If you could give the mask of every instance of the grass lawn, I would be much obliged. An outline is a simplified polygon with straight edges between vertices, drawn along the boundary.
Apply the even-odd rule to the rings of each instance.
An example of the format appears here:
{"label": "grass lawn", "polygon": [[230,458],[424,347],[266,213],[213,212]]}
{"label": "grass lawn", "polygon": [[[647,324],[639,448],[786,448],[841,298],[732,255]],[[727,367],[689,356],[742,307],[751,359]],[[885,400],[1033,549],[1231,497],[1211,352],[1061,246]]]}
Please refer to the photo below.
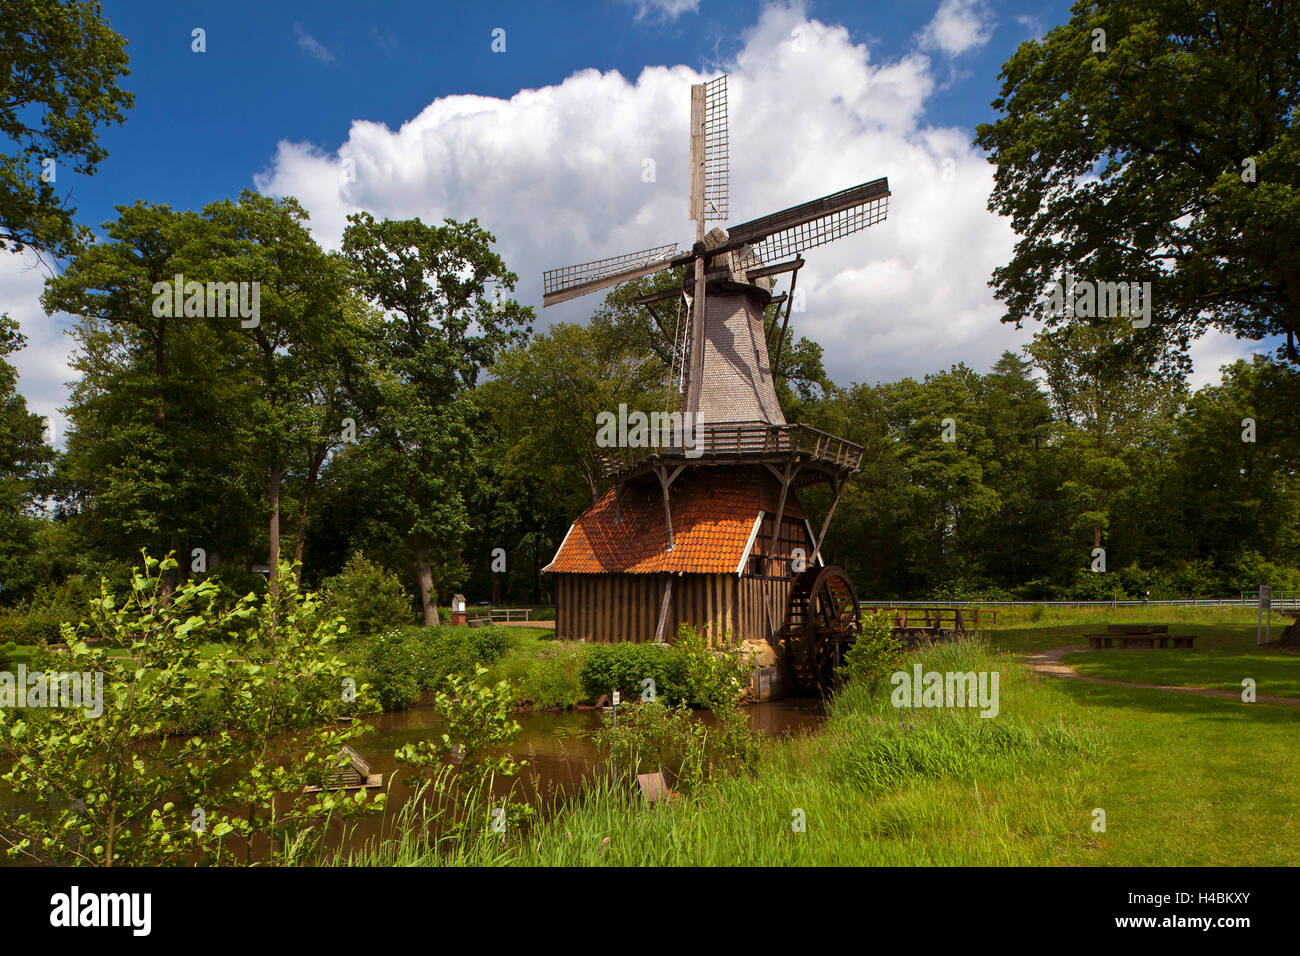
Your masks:
{"label": "grass lawn", "polygon": [[[1169,621],[1171,633],[1193,634],[1196,638],[1195,649],[1140,649],[1087,651],[1064,656],[1063,662],[1086,676],[1142,683],[1202,687],[1241,691],[1243,678],[1254,678],[1258,694],[1300,698],[1300,652],[1257,647],[1255,622],[1197,623],[1193,620],[1185,622]],[[1103,632],[1106,624],[1129,620],[1106,614],[1084,624],[1058,624],[1046,627],[1014,626],[987,630],[986,635],[995,647],[1021,653],[1047,650],[1063,646],[1087,644],[1086,634]],[[1147,615],[1130,619],[1165,623],[1165,616]],[[1274,619],[1273,637],[1278,635],[1287,622]],[[1234,609],[1219,616],[1236,618],[1241,616]]]}
{"label": "grass lawn", "polygon": [[[822,732],[802,739],[769,741],[756,771],[724,773],[672,805],[647,806],[636,794],[607,786],[595,788],[519,838],[447,845],[435,854],[414,834],[360,857],[366,863],[529,865],[895,865],[1300,865],[1300,763],[1294,760],[1300,709],[1064,680],[1035,674],[1023,662],[1023,651],[1073,643],[1057,626],[994,635],[993,645],[975,642],[919,649],[912,658],[929,670],[986,670],[1000,673],[1000,714],[989,721],[963,710],[895,711],[886,689],[871,696],[857,686],[842,691]],[[1245,658],[1238,626],[1224,628],[1222,653]],[[1096,808],[1106,811],[1105,832],[1093,830]]]}

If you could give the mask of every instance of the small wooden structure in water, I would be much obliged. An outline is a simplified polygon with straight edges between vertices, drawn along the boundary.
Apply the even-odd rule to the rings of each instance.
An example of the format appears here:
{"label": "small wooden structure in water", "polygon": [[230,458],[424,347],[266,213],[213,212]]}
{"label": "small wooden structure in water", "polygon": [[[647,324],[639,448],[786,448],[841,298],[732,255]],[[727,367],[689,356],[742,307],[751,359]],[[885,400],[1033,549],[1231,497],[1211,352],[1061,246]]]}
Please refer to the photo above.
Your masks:
{"label": "small wooden structure in water", "polygon": [[382,786],[383,774],[372,772],[370,765],[351,748],[345,744],[335,756],[336,767],[327,776],[323,786],[309,785],[303,788],[306,793],[334,790],[352,791],[364,788],[369,789]]}

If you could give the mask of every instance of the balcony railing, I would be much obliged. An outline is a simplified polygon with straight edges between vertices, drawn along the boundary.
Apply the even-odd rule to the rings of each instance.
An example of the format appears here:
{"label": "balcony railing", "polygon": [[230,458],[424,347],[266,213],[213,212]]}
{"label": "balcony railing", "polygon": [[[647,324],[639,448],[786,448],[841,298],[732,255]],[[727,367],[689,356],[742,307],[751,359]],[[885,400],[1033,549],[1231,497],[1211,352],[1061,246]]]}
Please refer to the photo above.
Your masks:
{"label": "balcony railing", "polygon": [[798,454],[819,464],[853,472],[860,467],[863,451],[861,446],[807,425],[799,424],[773,425],[762,421],[705,425],[683,439],[680,434],[673,435],[674,444],[615,448],[603,459],[605,475],[616,475],[635,470],[646,461],[655,458],[668,458],[712,464],[722,461],[772,460]]}

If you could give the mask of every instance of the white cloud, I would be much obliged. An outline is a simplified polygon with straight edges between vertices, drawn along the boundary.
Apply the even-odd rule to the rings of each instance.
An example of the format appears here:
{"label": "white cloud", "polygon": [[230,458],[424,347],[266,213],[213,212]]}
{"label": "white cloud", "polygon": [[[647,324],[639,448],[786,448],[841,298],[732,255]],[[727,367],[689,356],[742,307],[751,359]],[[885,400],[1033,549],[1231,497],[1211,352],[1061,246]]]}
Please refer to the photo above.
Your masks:
{"label": "white cloud", "polygon": [[685,13],[693,13],[698,12],[700,0],[637,0],[636,20],[674,20]]}
{"label": "white cloud", "polygon": [[28,341],[24,349],[5,357],[19,372],[18,390],[26,399],[29,411],[46,416],[54,431],[55,444],[62,447],[65,418],[58,410],[67,400],[66,383],[78,377],[68,363],[75,344],[63,331],[71,326],[70,317],[59,313],[50,318],[44,314],[39,301],[49,269],[29,251],[21,254],[0,253],[0,310],[19,322],[21,331]]}
{"label": "white cloud", "polygon": [[976,47],[983,46],[991,36],[992,28],[991,15],[981,0],[943,0],[934,17],[921,32],[919,38],[922,48],[940,50],[951,57]]}
{"label": "white cloud", "polygon": [[315,38],[304,30],[300,24],[294,23],[294,31],[299,47],[316,60],[325,63],[333,62],[335,58],[333,53]]}
{"label": "white cloud", "polygon": [[[744,35],[741,52],[718,68],[729,73],[732,222],[739,222],[886,175],[894,194],[887,222],[809,253],[799,281],[808,309],[792,318],[798,332],[824,345],[828,370],[837,381],[872,381],[932,370],[962,360],[981,370],[1028,337],[998,322],[999,309],[986,285],[991,269],[1009,256],[1013,239],[1009,225],[986,210],[992,169],[971,146],[969,131],[926,125],[923,109],[935,83],[929,58],[914,52],[878,62],[841,27],[825,25],[789,8],[769,7]],[[270,168],[256,180],[271,195],[296,195],[312,213],[312,228],[325,245],[338,246],[347,213],[365,208],[378,217],[477,218],[496,235],[506,261],[520,276],[519,299],[540,307],[542,270],[694,238],[686,213],[688,85],[713,76],[680,66],[647,68],[632,82],[613,72],[581,71],[557,85],[519,92],[508,100],[477,96],[439,98],[397,130],[358,120],[336,153],[282,141]],[[583,321],[599,300],[593,296],[539,313],[539,326],[558,320]],[[642,182],[644,159],[655,160],[655,182]]]}

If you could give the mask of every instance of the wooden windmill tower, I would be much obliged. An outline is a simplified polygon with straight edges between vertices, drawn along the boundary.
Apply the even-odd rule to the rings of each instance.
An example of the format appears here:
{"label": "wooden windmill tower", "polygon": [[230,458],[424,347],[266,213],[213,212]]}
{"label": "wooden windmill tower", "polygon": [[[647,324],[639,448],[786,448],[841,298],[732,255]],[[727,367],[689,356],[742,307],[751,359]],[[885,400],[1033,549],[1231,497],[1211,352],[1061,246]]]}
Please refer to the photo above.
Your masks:
{"label": "wooden windmill tower", "polygon": [[[727,219],[729,186],[726,76],[691,87],[691,146],[689,216],[696,224],[696,240],[689,252],[679,253],[675,243],[544,273],[544,305],[549,306],[654,273],[684,267],[683,286],[638,298],[667,332],[654,306],[674,301],[686,328],[675,331],[674,376],[686,421],[697,422],[692,440],[616,450],[605,466],[614,487],[574,522],[547,570],[555,575],[558,636],[598,640],[669,640],[682,622],[749,640],[763,639],[779,651],[784,674],[800,689],[824,691],[859,626],[856,595],[845,571],[821,563],[820,548],[845,482],[860,467],[862,447],[807,426],[786,423],[774,388],[803,251],[882,222],[888,211],[889,185],[884,177],[723,230],[706,224]],[[814,534],[798,502],[797,489],[816,483],[830,484],[834,500],[819,533]],[[772,303],[785,308],[771,361],[763,312]],[[791,295],[772,295],[773,276],[791,273]]]}

